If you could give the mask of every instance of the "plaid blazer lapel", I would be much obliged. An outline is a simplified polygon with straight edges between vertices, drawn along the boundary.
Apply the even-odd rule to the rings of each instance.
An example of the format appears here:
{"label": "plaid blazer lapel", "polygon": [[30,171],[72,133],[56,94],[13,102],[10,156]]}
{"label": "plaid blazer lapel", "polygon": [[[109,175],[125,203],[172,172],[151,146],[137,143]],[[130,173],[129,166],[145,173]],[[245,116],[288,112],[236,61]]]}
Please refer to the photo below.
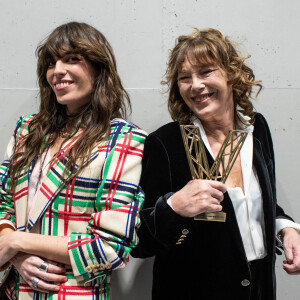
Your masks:
{"label": "plaid blazer lapel", "polygon": [[[64,175],[65,166],[69,159],[67,154],[74,145],[83,132],[83,130],[79,130],[79,132],[70,140],[65,143],[63,147],[49,167],[49,169],[42,183],[37,195],[37,199],[28,219],[27,231],[30,231],[43,215],[47,209],[49,205],[65,185],[66,178],[71,174],[67,171]],[[98,153],[94,153],[84,164],[88,162],[91,158]],[[78,165],[76,165],[73,174],[77,172]]]}

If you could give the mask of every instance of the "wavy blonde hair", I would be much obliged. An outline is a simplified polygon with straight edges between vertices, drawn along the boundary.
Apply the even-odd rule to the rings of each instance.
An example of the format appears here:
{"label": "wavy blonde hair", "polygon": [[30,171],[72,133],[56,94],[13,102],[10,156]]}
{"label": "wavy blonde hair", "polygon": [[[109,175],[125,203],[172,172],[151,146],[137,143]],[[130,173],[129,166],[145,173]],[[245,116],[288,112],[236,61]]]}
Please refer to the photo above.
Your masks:
{"label": "wavy blonde hair", "polygon": [[[131,108],[129,96],[123,87],[117,71],[116,62],[112,48],[102,33],[88,24],[75,22],[70,22],[57,27],[37,48],[36,53],[38,58],[37,67],[38,80],[40,91],[40,108],[38,113],[29,124],[29,133],[21,139],[18,146],[19,150],[14,152],[10,164],[11,185],[13,193],[16,184],[17,178],[21,171],[29,168],[31,162],[46,149],[52,146],[62,133],[65,140],[71,139],[84,124],[84,131],[72,149],[68,152],[69,158],[66,168],[72,172],[75,168],[76,163],[81,164],[90,154],[95,144],[100,138],[108,136],[110,132],[110,120],[116,117],[126,117],[126,110]],[[92,64],[95,71],[93,90],[89,103],[84,106],[77,115],[68,116],[66,112],[66,106],[60,104],[56,101],[56,97],[46,78],[46,74],[50,63],[65,52],[70,52],[81,55]],[[76,173],[80,173],[80,166]],[[45,136],[48,137],[45,142]]]}
{"label": "wavy blonde hair", "polygon": [[253,106],[250,100],[253,86],[259,87],[258,94],[262,88],[261,81],[255,81],[255,77],[252,69],[245,64],[245,60],[250,57],[241,57],[230,40],[219,31],[215,29],[211,29],[199,30],[195,27],[195,32],[189,35],[178,37],[175,47],[171,50],[166,73],[166,80],[161,82],[168,86],[169,97],[168,98],[168,108],[173,120],[179,121],[179,123],[186,124],[190,123],[191,111],[185,103],[180,94],[177,82],[178,73],[185,59],[188,58],[193,64],[202,65],[213,64],[224,70],[229,79],[228,83],[232,85],[236,122],[238,117],[236,110],[237,104],[243,109],[243,113],[253,119]]}

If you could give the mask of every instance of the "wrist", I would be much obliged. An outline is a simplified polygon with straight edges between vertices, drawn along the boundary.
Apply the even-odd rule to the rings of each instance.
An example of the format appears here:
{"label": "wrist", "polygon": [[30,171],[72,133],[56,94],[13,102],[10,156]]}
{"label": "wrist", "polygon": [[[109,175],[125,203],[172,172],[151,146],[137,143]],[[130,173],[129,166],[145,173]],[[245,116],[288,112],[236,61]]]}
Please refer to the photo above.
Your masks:
{"label": "wrist", "polygon": [[283,239],[285,236],[286,235],[290,233],[297,233],[297,230],[295,228],[291,227],[286,227],[282,229],[278,234],[279,235],[281,235]]}
{"label": "wrist", "polygon": [[15,231],[15,229],[10,225],[6,223],[2,224],[0,226],[0,236],[2,236],[8,234],[9,234]]}
{"label": "wrist", "polygon": [[15,231],[11,233],[10,240],[10,244],[11,248],[18,252],[22,250],[22,246],[24,246],[24,242],[22,238],[24,234],[24,233],[17,231]]}
{"label": "wrist", "polygon": [[296,233],[297,235],[298,233],[298,232],[295,228],[291,227],[286,227],[284,228],[278,232],[276,236],[277,244],[279,247],[283,249],[283,245],[285,237],[288,235],[292,234],[292,235]]}

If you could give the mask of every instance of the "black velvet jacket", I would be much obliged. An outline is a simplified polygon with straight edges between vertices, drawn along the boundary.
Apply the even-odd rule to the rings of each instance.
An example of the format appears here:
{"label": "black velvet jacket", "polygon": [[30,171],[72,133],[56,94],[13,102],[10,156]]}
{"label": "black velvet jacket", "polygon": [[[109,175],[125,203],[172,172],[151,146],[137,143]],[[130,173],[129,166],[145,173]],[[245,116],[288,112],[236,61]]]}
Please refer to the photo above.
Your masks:
{"label": "black velvet jacket", "polygon": [[[183,187],[191,178],[189,168],[178,122],[173,122],[163,126],[148,136],[145,144],[141,185],[146,195],[145,205],[141,213],[142,226],[138,232],[140,243],[137,249],[132,252],[132,256],[141,258],[155,256],[152,293],[153,299],[166,299],[237,300],[245,300],[250,298],[250,286],[243,286],[242,282],[245,278],[251,282],[251,277],[246,256],[231,199],[226,191],[222,204],[223,211],[227,213],[226,223],[196,221],[192,218],[185,218],[176,214],[166,202],[169,196]],[[276,299],[275,266],[275,218],[289,218],[276,203],[276,195],[273,146],[269,128],[262,114],[256,114],[255,119],[253,137],[253,164],[256,170],[262,192],[265,223],[265,237],[267,254],[267,282],[268,296],[267,300]],[[207,155],[210,166],[214,162],[207,150]]]}

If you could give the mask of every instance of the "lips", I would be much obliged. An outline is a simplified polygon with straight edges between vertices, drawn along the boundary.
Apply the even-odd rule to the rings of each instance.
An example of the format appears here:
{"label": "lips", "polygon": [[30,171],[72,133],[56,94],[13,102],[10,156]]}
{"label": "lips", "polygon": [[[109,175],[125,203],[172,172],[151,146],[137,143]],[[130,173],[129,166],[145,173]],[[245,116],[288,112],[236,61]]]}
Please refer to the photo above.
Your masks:
{"label": "lips", "polygon": [[54,83],[55,88],[57,89],[61,89],[65,88],[69,86],[74,82],[72,81],[58,81]]}
{"label": "lips", "polygon": [[208,93],[199,95],[194,97],[191,97],[193,101],[198,102],[203,102],[211,97],[214,93],[212,92],[213,93]]}

